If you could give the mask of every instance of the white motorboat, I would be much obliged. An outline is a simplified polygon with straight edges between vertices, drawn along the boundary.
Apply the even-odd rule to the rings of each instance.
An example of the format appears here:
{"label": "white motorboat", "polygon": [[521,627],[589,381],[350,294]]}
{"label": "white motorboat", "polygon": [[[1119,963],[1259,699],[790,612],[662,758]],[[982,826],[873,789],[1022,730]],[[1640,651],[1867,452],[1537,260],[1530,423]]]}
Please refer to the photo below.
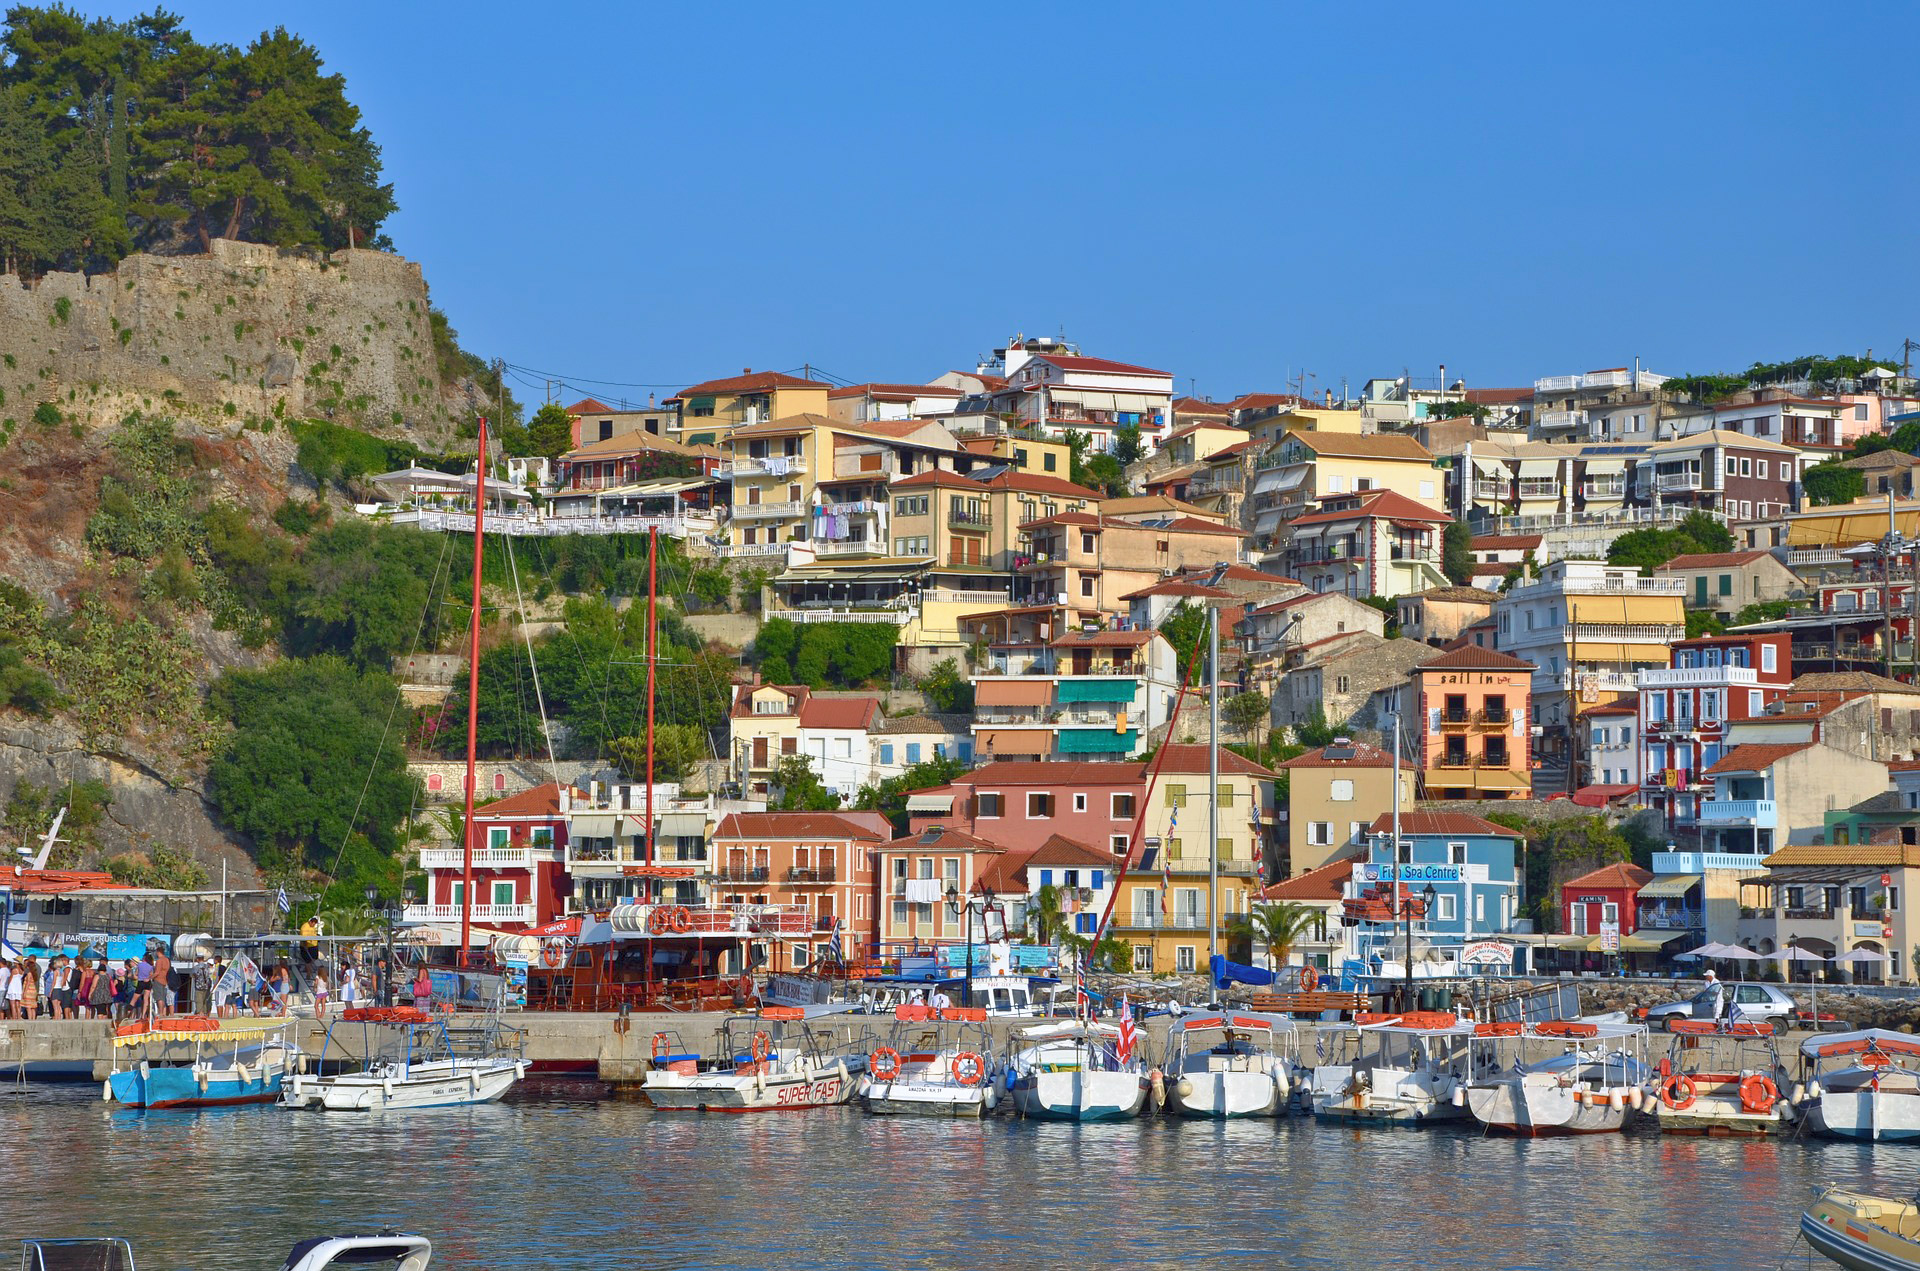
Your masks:
{"label": "white motorboat", "polygon": [[1872,1141],[1908,1141],[1920,1139],[1920,1037],[1878,1029],[1809,1037],[1800,1048],[1808,1079],[1799,1099],[1810,1129],[1827,1137]]}
{"label": "white motorboat", "polygon": [[1170,1029],[1170,1051],[1165,1065],[1166,1107],[1173,1115],[1206,1119],[1285,1115],[1296,1080],[1297,1032],[1288,1017],[1250,1013],[1178,1019]]}
{"label": "white motorboat", "polygon": [[[322,1271],[335,1267],[371,1268],[375,1271],[425,1271],[431,1260],[432,1244],[423,1237],[389,1231],[373,1234],[311,1238],[295,1244],[278,1271]],[[136,1271],[130,1242],[116,1238],[88,1238],[84,1239],[23,1239],[21,1271]]]}
{"label": "white motorboat", "polygon": [[857,1080],[857,1089],[868,1111],[877,1115],[977,1118],[992,1112],[1000,1097],[990,1035],[985,1025],[986,1013],[982,1008],[903,1006],[896,1009],[894,1027],[887,1043],[869,1054],[866,1073]]}
{"label": "white motorboat", "polygon": [[[361,1111],[419,1109],[481,1104],[499,1100],[525,1074],[526,1064],[520,1053],[521,1035],[490,1016],[477,1029],[477,1044],[456,1045],[444,1018],[409,1007],[350,1009],[329,1027],[317,1067],[323,1075],[296,1074],[288,1080],[282,1101],[285,1106],[326,1111]],[[328,1054],[336,1049],[336,1029],[359,1026],[362,1042],[356,1053],[373,1056],[361,1070],[324,1075]],[[382,1037],[373,1031],[382,1025],[396,1030]]]}
{"label": "white motorboat", "polygon": [[1644,1056],[1647,1031],[1643,1025],[1602,1020],[1476,1023],[1469,1046],[1474,1077],[1462,1092],[1468,1110],[1487,1130],[1524,1136],[1578,1135],[1621,1132],[1638,1114],[1644,1102],[1642,1087],[1649,1073]]}
{"label": "white motorboat", "polygon": [[831,1021],[835,1011],[810,1016],[800,1007],[765,1006],[756,1015],[731,1017],[723,1023],[716,1054],[708,1059],[686,1051],[672,1031],[655,1032],[652,1039],[653,1061],[642,1090],[657,1108],[738,1112],[805,1109],[844,1104],[852,1097],[856,1075],[865,1071],[872,1041],[870,1032],[856,1038],[843,1026],[838,1037]]}
{"label": "white motorboat", "polygon": [[1673,1020],[1666,1026],[1674,1036],[1672,1048],[1647,1092],[1646,1105],[1663,1133],[1715,1136],[1765,1136],[1786,1133],[1798,1121],[1799,1111],[1792,1100],[1782,1095],[1791,1088],[1769,1021]]}
{"label": "white motorboat", "polygon": [[1018,1032],[1007,1068],[1007,1083],[1014,1110],[1021,1116],[1047,1120],[1092,1121],[1131,1119],[1138,1116],[1151,1090],[1150,1072],[1138,1047],[1125,1056],[1120,1053],[1120,1029],[1112,1025],[1089,1021],[1060,1021],[1027,1027]]}
{"label": "white motorboat", "polygon": [[1320,1062],[1313,1069],[1311,1103],[1315,1117],[1359,1124],[1412,1127],[1467,1118],[1464,1089],[1469,1079],[1468,1048],[1475,1027],[1446,1012],[1410,1012],[1399,1015],[1360,1016],[1354,1024],[1321,1029],[1320,1043],[1330,1044],[1332,1063]]}

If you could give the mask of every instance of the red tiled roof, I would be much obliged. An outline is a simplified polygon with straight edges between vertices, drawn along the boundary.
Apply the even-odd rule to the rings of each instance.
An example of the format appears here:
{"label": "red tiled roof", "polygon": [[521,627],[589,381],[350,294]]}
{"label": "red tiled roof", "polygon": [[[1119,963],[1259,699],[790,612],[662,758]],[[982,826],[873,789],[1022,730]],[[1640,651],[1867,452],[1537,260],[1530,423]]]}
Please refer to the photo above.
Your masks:
{"label": "red tiled roof", "polygon": [[1355,743],[1344,748],[1353,751],[1353,757],[1348,759],[1327,758],[1326,750],[1343,748],[1337,746],[1319,748],[1278,764],[1278,768],[1283,770],[1313,768],[1391,768],[1392,755],[1384,749],[1362,743]]}
{"label": "red tiled roof", "polygon": [[976,893],[990,891],[997,895],[1024,894],[1028,889],[1026,869],[1037,849],[1024,850],[1004,850],[995,852],[979,871],[973,889]]}
{"label": "red tiled roof", "polygon": [[[1259,570],[1247,565],[1235,564],[1228,567],[1221,575],[1221,581],[1255,582],[1291,586],[1305,586],[1300,580]],[[1181,569],[1179,577],[1211,576],[1215,569],[1211,566],[1195,566]]]}
{"label": "red tiled roof", "polygon": [[1764,550],[1753,550],[1741,552],[1689,554],[1675,557],[1664,564],[1656,567],[1656,572],[1677,570],[1748,566],[1761,558],[1771,556],[1771,552]]}
{"label": "red tiled roof", "polygon": [[1151,641],[1157,633],[1151,630],[1124,631],[1071,632],[1051,641],[1051,647],[1057,648],[1082,647],[1138,647]]}
{"label": "red tiled roof", "polygon": [[1466,646],[1443,653],[1437,657],[1418,664],[1418,669],[1473,669],[1524,670],[1531,672],[1536,669],[1534,664],[1495,650],[1476,646]]}
{"label": "red tiled roof", "polygon": [[1172,399],[1171,409],[1177,415],[1227,416],[1230,410],[1229,404],[1211,401],[1189,396],[1183,396]]}
{"label": "red tiled roof", "polygon": [[1613,863],[1561,884],[1563,891],[1582,887],[1638,890],[1652,880],[1653,874],[1644,868],[1628,863]]}
{"label": "red tiled roof", "polygon": [[1542,535],[1482,535],[1472,538],[1470,548],[1475,551],[1524,550],[1538,549],[1542,541]]}
{"label": "red tiled roof", "polygon": [[1285,404],[1303,407],[1309,407],[1317,404],[1294,394],[1251,392],[1240,395],[1227,404],[1228,409],[1235,411],[1252,411]]}
{"label": "red tiled roof", "polygon": [[[1401,835],[1492,835],[1511,838],[1521,837],[1518,832],[1468,813],[1454,812],[1403,811],[1400,817]],[[1380,814],[1368,829],[1370,834],[1392,833],[1393,819],[1390,812]]]}
{"label": "red tiled roof", "polygon": [[1037,354],[1035,360],[1048,362],[1062,370],[1141,375],[1146,376],[1169,376],[1169,372],[1107,359],[1057,354]]}
{"label": "red tiled roof", "polygon": [[683,400],[689,397],[762,392],[777,388],[798,387],[813,387],[829,389],[833,386],[824,381],[817,381],[776,372],[747,372],[740,375],[696,384],[680,391],[666,400]]}
{"label": "red tiled roof", "polygon": [[[1003,846],[980,836],[950,826],[933,826],[906,835],[892,838],[881,846],[880,851],[895,852],[917,850],[944,850],[990,852],[1001,852],[1006,850]],[[950,785],[912,792],[927,793],[953,790]]]}
{"label": "red tiled roof", "polygon": [[567,413],[573,415],[617,413],[615,409],[593,398],[589,397],[581,400],[566,408]]}
{"label": "red tiled roof", "polygon": [[1737,746],[1712,766],[1704,770],[1703,775],[1714,775],[1722,773],[1757,772],[1762,771],[1781,759],[1810,748],[1814,742],[1784,744],[1747,743]]}
{"label": "red tiled roof", "polygon": [[828,394],[829,400],[868,396],[886,399],[911,399],[917,397],[947,397],[958,398],[966,395],[961,389],[935,385],[874,383],[865,383],[831,389]]}
{"label": "red tiled roof", "polygon": [[1580,713],[1582,717],[1626,715],[1630,716],[1637,715],[1637,707],[1624,700],[1622,700],[1593,707]]}
{"label": "red tiled roof", "polygon": [[[1208,770],[1208,747],[1203,744],[1170,744],[1160,748],[1166,759],[1160,771],[1185,774],[1204,773]],[[1248,775],[1270,779],[1275,775],[1272,771],[1247,759],[1235,752],[1222,747],[1219,751],[1218,765],[1222,775]],[[1144,761],[1143,772],[1151,770],[1154,759]]]}
{"label": "red tiled roof", "polygon": [[840,838],[885,843],[893,833],[891,825],[884,816],[876,812],[854,812],[834,813],[803,811],[779,811],[751,813],[729,813],[721,822],[715,834],[716,839],[797,838]]}
{"label": "red tiled roof", "polygon": [[800,705],[799,726],[803,728],[857,730],[871,729],[881,709],[879,699],[870,697],[844,698],[831,698],[812,695]]}
{"label": "red tiled roof", "polygon": [[1433,455],[1413,437],[1402,434],[1379,433],[1364,435],[1311,431],[1290,433],[1288,440],[1302,445],[1318,456],[1370,459],[1431,461]]}
{"label": "red tiled roof", "polygon": [[1275,901],[1338,901],[1344,897],[1344,885],[1351,880],[1353,863],[1359,854],[1353,853],[1333,860],[1322,866],[1264,888],[1258,894],[1261,899]]}
{"label": "red tiled roof", "polygon": [[1158,595],[1220,599],[1233,599],[1234,593],[1220,589],[1212,588],[1181,579],[1168,579],[1120,597],[1123,602],[1137,598]]}
{"label": "red tiled roof", "polygon": [[[1289,523],[1294,526],[1319,524],[1370,517],[1414,519],[1439,524],[1449,523],[1453,518],[1389,489],[1364,495],[1359,506],[1342,511],[1328,511],[1299,516]],[[1349,494],[1332,497],[1352,499],[1357,496]]]}
{"label": "red tiled roof", "polygon": [[982,482],[989,488],[1002,489],[1099,501],[1102,495],[1099,491],[1076,485],[1061,478],[1038,473],[1007,471]]}
{"label": "red tiled roof", "polygon": [[0,882],[17,894],[56,895],[78,892],[110,892],[130,889],[128,885],[117,882],[107,872],[51,869],[35,869],[23,866],[15,866],[8,870],[0,870]]}
{"label": "red tiled roof", "polygon": [[1464,394],[1469,404],[1490,405],[1516,403],[1531,401],[1534,396],[1534,389],[1530,387],[1502,388],[1470,389]]}
{"label": "red tiled roof", "polygon": [[1051,866],[1108,868],[1113,866],[1118,858],[1113,854],[1100,851],[1060,834],[1053,834],[1027,857],[1023,863],[1028,866]]}
{"label": "red tiled roof", "polygon": [[558,815],[560,805],[558,784],[550,781],[513,795],[476,807],[474,811],[475,821],[520,817],[549,817]]}

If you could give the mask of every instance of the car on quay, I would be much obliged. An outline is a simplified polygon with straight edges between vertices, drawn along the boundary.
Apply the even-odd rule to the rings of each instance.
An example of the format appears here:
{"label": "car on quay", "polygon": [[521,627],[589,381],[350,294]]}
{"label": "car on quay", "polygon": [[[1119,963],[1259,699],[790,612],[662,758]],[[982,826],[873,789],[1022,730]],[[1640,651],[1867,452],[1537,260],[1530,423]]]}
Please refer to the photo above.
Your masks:
{"label": "car on quay", "polygon": [[1649,1028],[1670,1030],[1672,1021],[1689,1019],[1712,1020],[1731,1018],[1769,1021],[1776,1034],[1786,1034],[1798,1009],[1792,998],[1780,987],[1762,983],[1714,983],[1688,999],[1650,1008],[1643,1017]]}

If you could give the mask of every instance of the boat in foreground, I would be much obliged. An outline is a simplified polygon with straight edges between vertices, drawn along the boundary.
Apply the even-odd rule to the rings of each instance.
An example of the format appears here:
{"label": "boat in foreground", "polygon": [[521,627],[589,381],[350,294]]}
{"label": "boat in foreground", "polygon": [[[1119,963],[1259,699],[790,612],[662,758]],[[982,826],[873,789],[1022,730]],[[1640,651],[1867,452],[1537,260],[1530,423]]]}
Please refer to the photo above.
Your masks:
{"label": "boat in foreground", "polygon": [[1025,1027],[1018,1032],[1007,1068],[1007,1083],[1014,1110],[1021,1116],[1047,1120],[1098,1121],[1137,1118],[1151,1090],[1149,1073],[1138,1049],[1122,1054],[1120,1029],[1112,1025],[1089,1021],[1062,1021]]}
{"label": "boat in foreground", "polygon": [[[281,1101],[289,1107],[329,1111],[360,1111],[431,1108],[479,1104],[499,1100],[525,1073],[526,1065],[518,1050],[519,1032],[502,1027],[496,1017],[488,1017],[480,1025],[462,1025],[463,1044],[457,1046],[445,1019],[410,1007],[350,1009],[329,1028],[318,1064],[323,1067],[334,1049],[371,1056],[363,1070],[329,1075],[294,1074]],[[335,1031],[349,1025],[361,1027],[361,1044],[357,1051],[337,1046]],[[396,1031],[382,1038],[372,1032],[375,1025],[392,1026]],[[510,1031],[517,1041],[510,1051],[504,1041]]]}
{"label": "boat in foreground", "polygon": [[1315,1117],[1359,1124],[1410,1127],[1466,1119],[1464,1090],[1468,1080],[1468,1045],[1474,1034],[1474,1024],[1459,1021],[1452,1013],[1431,1011],[1357,1016],[1354,1024],[1322,1029],[1321,1042],[1333,1039],[1335,1063],[1320,1063],[1313,1069],[1311,1103]]}
{"label": "boat in foreground", "polygon": [[1644,1061],[1646,1030],[1642,1025],[1608,1021],[1556,1020],[1525,1024],[1518,1021],[1476,1023],[1469,1046],[1475,1078],[1464,1090],[1465,1103],[1472,1116],[1491,1132],[1533,1137],[1618,1133],[1637,1115],[1645,1099],[1641,1087],[1651,1073]]}
{"label": "boat in foreground", "polygon": [[1674,1036],[1672,1053],[1661,1062],[1659,1076],[1652,1088],[1651,1110],[1662,1133],[1753,1137],[1783,1134],[1793,1127],[1800,1113],[1781,1093],[1791,1088],[1780,1061],[1773,1029],[1768,1021],[1719,1021],[1704,1019],[1670,1021],[1668,1029]]}
{"label": "boat in foreground", "polygon": [[871,1033],[856,1036],[844,1025],[838,1037],[831,1021],[835,1012],[810,1018],[801,1007],[766,1006],[754,1015],[732,1017],[723,1022],[716,1053],[711,1059],[686,1051],[672,1031],[655,1032],[652,1039],[653,1064],[646,1076],[642,1090],[656,1108],[732,1112],[805,1109],[844,1104],[852,1097],[855,1075],[865,1070],[872,1043]]}
{"label": "boat in foreground", "polygon": [[[432,1245],[425,1237],[388,1231],[375,1234],[322,1237],[303,1240],[292,1247],[279,1271],[323,1271],[331,1267],[373,1268],[377,1271],[424,1271],[430,1265]],[[78,1239],[23,1239],[21,1271],[136,1271],[130,1242],[117,1238],[82,1238]]]}
{"label": "boat in foreground", "polygon": [[1810,1069],[1806,1086],[1804,1110],[1810,1130],[1828,1137],[1872,1141],[1909,1141],[1920,1139],[1920,1038],[1876,1028],[1848,1033],[1810,1037],[1801,1046],[1802,1057]]}
{"label": "boat in foreground", "polygon": [[877,1115],[978,1118],[992,1111],[1000,1099],[992,1059],[991,1036],[985,1025],[986,1013],[982,1008],[903,1006],[895,1011],[895,1023],[887,1044],[874,1049],[857,1087],[868,1111]]}
{"label": "boat in foreground", "polygon": [[1265,1014],[1241,1013],[1180,1019],[1170,1030],[1171,1050],[1166,1062],[1166,1106],[1172,1114],[1190,1118],[1211,1119],[1284,1115],[1294,1082],[1293,1060],[1296,1031],[1290,1018]]}
{"label": "boat in foreground", "polygon": [[[116,1028],[113,1041],[114,1067],[103,1084],[103,1097],[124,1106],[152,1110],[189,1109],[273,1102],[281,1097],[284,1081],[293,1071],[297,1051],[287,1043],[287,1019],[221,1019],[205,1016],[173,1016],[139,1021]],[[169,1054],[182,1045],[192,1048],[185,1063],[169,1062]],[[138,1062],[128,1062],[135,1047],[139,1050]]]}
{"label": "boat in foreground", "polygon": [[1912,1203],[1833,1188],[1821,1194],[1801,1216],[1800,1234],[1815,1251],[1850,1271],[1912,1271],[1920,1266],[1920,1210]]}

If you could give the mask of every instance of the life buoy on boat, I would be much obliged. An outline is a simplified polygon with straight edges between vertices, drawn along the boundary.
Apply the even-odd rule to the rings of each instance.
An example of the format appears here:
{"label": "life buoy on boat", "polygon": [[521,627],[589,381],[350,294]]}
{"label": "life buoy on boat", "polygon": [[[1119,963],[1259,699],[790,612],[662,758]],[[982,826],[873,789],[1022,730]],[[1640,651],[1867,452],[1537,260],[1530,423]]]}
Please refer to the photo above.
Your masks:
{"label": "life buoy on boat", "polygon": [[1751,1074],[1740,1082],[1739,1089],[1743,1110],[1751,1114],[1760,1114],[1770,1112],[1779,1098],[1779,1093],[1774,1081],[1762,1074]]}
{"label": "life buoy on boat", "polygon": [[1316,991],[1318,986],[1318,975],[1316,969],[1310,965],[1303,967],[1299,979],[1301,991],[1309,993]]}
{"label": "life buoy on boat", "polygon": [[1875,1068],[1888,1066],[1891,1061],[1887,1055],[1874,1051],[1868,1051],[1860,1056],[1858,1062],[1860,1066]]}
{"label": "life buoy on boat", "polygon": [[670,918],[671,930],[676,934],[686,934],[692,930],[692,919],[689,909],[684,906],[677,906],[671,911]]}
{"label": "life buoy on boat", "polygon": [[1674,1111],[1683,1111],[1693,1105],[1697,1091],[1697,1085],[1691,1077],[1683,1073],[1677,1073],[1668,1077],[1660,1087],[1661,1101]]}
{"label": "life buoy on boat", "polygon": [[664,934],[668,929],[670,921],[670,912],[667,906],[657,905],[648,913],[647,928],[649,933],[655,935]]}
{"label": "life buoy on boat", "polygon": [[541,958],[542,964],[549,969],[557,969],[563,966],[566,960],[564,950],[557,945],[549,945],[542,951]]}
{"label": "life buoy on boat", "polygon": [[875,1050],[869,1057],[869,1071],[874,1080],[891,1082],[899,1075],[901,1060],[899,1052],[891,1047],[884,1046]]}
{"label": "life buoy on boat", "polygon": [[753,1035],[751,1042],[751,1052],[753,1059],[757,1062],[764,1062],[769,1058],[772,1052],[772,1040],[769,1033],[764,1030],[758,1030]]}
{"label": "life buoy on boat", "polygon": [[664,1058],[670,1051],[670,1046],[668,1036],[665,1032],[657,1032],[652,1035],[651,1044],[651,1053],[653,1060],[658,1061]]}
{"label": "life buoy on boat", "polygon": [[977,1087],[984,1079],[986,1072],[986,1060],[976,1052],[964,1051],[955,1055],[949,1067],[954,1080],[960,1085],[966,1087]]}

